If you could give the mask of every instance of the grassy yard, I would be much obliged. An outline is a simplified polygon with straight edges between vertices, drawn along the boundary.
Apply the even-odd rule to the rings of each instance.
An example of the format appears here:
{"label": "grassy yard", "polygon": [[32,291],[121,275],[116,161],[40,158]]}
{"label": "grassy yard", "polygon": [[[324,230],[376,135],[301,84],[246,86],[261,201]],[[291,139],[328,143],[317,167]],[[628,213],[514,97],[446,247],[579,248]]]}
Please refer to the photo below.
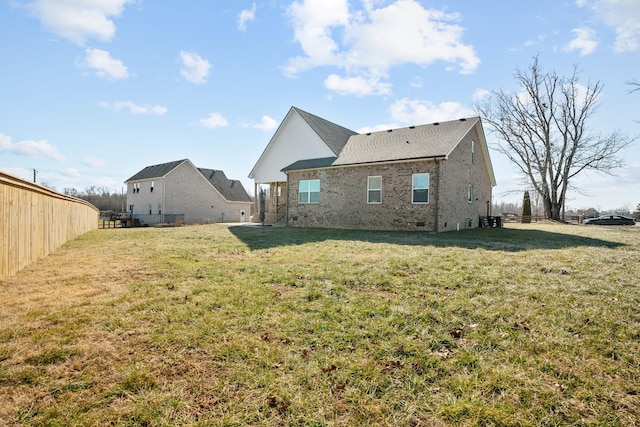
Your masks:
{"label": "grassy yard", "polygon": [[578,425],[625,426],[640,425],[640,227],[605,228],[551,224],[511,225],[507,228],[430,234],[424,233],[343,231],[216,225],[169,228],[107,229],[90,232],[0,284],[0,425],[237,426],[541,426]]}

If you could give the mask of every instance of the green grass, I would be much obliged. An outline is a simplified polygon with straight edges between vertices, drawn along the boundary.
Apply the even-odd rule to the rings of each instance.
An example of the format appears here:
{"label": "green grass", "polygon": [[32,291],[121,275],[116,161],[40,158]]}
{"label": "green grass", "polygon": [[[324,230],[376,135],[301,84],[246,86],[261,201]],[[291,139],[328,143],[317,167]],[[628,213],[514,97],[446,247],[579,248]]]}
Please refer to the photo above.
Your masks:
{"label": "green grass", "polygon": [[356,425],[433,426],[543,426],[576,425],[627,426],[640,425],[640,227],[604,228],[551,224],[511,225],[507,228],[435,234],[213,225],[158,229],[109,229],[90,232],[0,284],[0,425],[29,425],[352,426]]}

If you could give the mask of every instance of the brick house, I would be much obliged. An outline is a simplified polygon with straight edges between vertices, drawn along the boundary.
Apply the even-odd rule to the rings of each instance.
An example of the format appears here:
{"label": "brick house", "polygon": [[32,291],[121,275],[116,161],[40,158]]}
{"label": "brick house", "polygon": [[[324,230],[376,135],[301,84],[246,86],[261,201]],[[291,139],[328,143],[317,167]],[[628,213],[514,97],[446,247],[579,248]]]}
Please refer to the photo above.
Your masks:
{"label": "brick house", "polygon": [[222,170],[198,168],[188,159],[176,161],[145,167],[126,181],[127,187],[127,204],[129,212],[143,225],[179,222],[187,224],[225,222],[241,222],[249,220],[252,201],[240,181],[228,179]]}
{"label": "brick house", "polygon": [[[278,194],[280,215],[275,219],[296,227],[402,230],[446,231],[479,226],[480,216],[488,216],[495,179],[480,117],[476,117],[361,134],[346,129],[293,107],[270,142],[250,176],[256,180],[256,188],[265,182],[255,179],[262,176],[277,177],[280,187],[286,189],[286,193]],[[335,138],[324,145],[330,149],[304,152],[306,134],[312,134],[308,139],[323,140],[325,135]],[[308,123],[308,131],[289,132],[287,128],[293,124],[300,127]],[[293,160],[288,146],[296,146],[298,159]],[[284,178],[273,170],[269,176],[264,169],[268,166],[277,170]],[[274,153],[289,153],[288,158],[280,159]],[[322,129],[318,131],[309,122]],[[267,182],[271,189],[274,182]],[[270,202],[274,195],[268,194]]]}

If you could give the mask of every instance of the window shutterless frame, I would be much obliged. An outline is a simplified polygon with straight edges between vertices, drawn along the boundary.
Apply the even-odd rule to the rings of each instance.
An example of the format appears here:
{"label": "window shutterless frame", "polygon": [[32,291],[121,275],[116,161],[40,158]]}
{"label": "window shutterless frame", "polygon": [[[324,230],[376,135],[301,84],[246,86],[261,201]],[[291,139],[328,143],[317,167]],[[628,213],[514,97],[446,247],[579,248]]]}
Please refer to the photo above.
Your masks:
{"label": "window shutterless frame", "polygon": [[319,203],[320,199],[320,181],[318,178],[313,180],[299,180],[299,197],[298,202],[302,204],[315,204]]}
{"label": "window shutterless frame", "polygon": [[412,204],[424,204],[429,203],[429,174],[427,173],[412,174]]}
{"label": "window shutterless frame", "polygon": [[369,176],[367,179],[367,204],[381,204],[382,188],[382,176]]}

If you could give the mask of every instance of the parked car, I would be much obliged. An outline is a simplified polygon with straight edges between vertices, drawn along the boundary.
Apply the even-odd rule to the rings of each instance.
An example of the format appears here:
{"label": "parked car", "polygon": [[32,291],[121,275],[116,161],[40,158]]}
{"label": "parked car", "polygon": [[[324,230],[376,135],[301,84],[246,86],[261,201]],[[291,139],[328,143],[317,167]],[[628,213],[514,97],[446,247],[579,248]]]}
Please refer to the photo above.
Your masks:
{"label": "parked car", "polygon": [[586,225],[635,225],[637,222],[633,219],[628,217],[617,215],[605,215],[595,218],[585,219],[583,223]]}

